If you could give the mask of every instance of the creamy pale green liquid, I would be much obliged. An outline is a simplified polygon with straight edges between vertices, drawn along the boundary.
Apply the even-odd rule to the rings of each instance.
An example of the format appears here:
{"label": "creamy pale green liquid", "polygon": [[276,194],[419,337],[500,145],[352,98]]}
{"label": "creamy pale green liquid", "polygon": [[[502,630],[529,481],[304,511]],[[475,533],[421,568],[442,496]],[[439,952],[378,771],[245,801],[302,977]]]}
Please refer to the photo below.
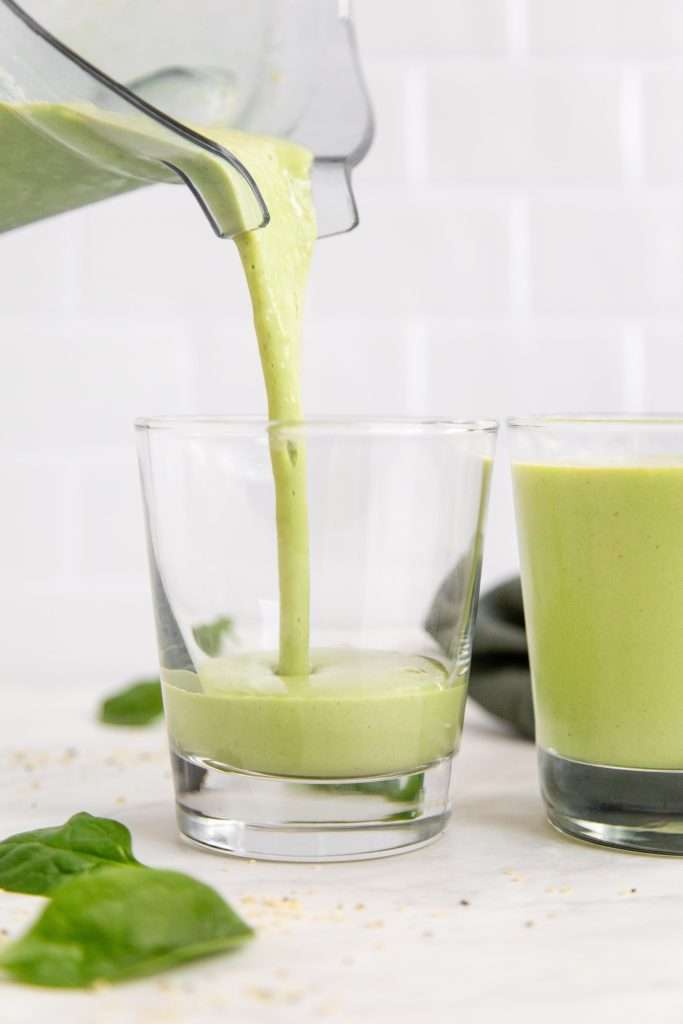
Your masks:
{"label": "creamy pale green liquid", "polygon": [[[298,421],[302,416],[300,360],[303,307],[316,230],[310,183],[311,154],[300,147],[284,142],[242,136],[236,139],[226,135],[220,139],[237,154],[258,181],[271,215],[271,221],[264,229],[243,233],[236,240],[251,297],[257,338],[267,395],[269,418],[273,421]],[[275,487],[280,603],[280,636],[278,670],[284,677],[305,675],[309,669],[309,553],[305,450],[302,442],[284,441],[273,433],[270,448]]]}
{"label": "creamy pale green liquid", "polygon": [[243,213],[248,211],[248,223],[254,219],[248,188],[240,177],[232,173],[227,164],[201,148],[179,145],[149,119],[102,111],[90,104],[10,103],[0,102],[0,139],[2,146],[0,205],[0,232],[8,230],[147,185],[162,182],[178,184],[181,178],[165,161],[193,180],[201,181],[203,196],[219,217],[238,231],[244,222]]}
{"label": "creamy pale green liquid", "polygon": [[201,666],[198,678],[190,673],[164,673],[165,702],[169,731],[179,749],[211,761],[241,769],[275,775],[331,778],[368,776],[413,771],[453,752],[460,736],[466,685],[450,686],[444,667],[432,659],[380,652],[332,649],[311,652],[312,673],[304,677],[283,679],[272,671],[273,658],[264,653],[213,659]]}
{"label": "creamy pale green liquid", "polygon": [[513,472],[539,745],[568,758],[607,765],[659,769],[683,769],[683,466],[587,467],[516,464]]}
{"label": "creamy pale green liquid", "polygon": [[[451,684],[442,665],[428,659],[379,652],[309,651],[309,559],[305,448],[301,442],[282,443],[274,433],[270,446],[275,488],[280,599],[280,638],[278,655],[250,655],[209,660],[194,673],[168,673],[164,682],[165,706],[171,740],[181,752],[242,769],[275,774],[328,777],[364,776],[412,770],[453,752],[460,734],[465,686]],[[158,161],[165,157],[183,170],[234,224],[250,224],[246,211],[249,197],[239,179],[208,153],[178,151],[143,120],[104,113],[88,105],[0,104],[0,142],[5,155],[0,173],[0,231],[154,182],[179,180]],[[316,230],[310,187],[311,153],[294,144],[227,131],[201,129],[234,153],[249,169],[264,195],[272,219],[267,227],[239,235],[236,240],[250,293],[271,420],[294,421],[301,419],[300,352],[303,303]],[[70,144],[52,143],[35,125]],[[97,167],[77,151],[98,160]]]}

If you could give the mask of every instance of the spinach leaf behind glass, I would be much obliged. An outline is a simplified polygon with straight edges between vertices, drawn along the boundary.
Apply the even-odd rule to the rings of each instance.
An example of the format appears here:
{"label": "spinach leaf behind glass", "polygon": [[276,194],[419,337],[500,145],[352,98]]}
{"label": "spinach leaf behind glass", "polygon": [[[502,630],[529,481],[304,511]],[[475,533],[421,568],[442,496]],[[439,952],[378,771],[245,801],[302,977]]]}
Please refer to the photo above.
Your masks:
{"label": "spinach leaf behind glass", "polygon": [[233,618],[226,616],[221,616],[209,623],[198,625],[192,628],[193,638],[202,652],[211,657],[217,656],[220,652],[223,639],[233,631],[234,625]]}
{"label": "spinach leaf behind glass", "polygon": [[105,724],[121,726],[144,726],[157,720],[163,713],[161,686],[159,679],[149,679],[136,682],[105,699],[100,706],[98,717]]}

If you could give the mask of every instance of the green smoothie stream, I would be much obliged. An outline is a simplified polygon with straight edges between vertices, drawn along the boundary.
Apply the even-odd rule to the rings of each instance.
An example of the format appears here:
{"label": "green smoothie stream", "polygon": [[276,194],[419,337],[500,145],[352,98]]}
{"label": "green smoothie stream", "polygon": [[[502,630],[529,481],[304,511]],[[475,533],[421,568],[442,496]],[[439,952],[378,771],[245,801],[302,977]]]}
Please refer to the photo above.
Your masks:
{"label": "green smoothie stream", "polygon": [[[275,493],[280,601],[279,652],[243,654],[210,659],[197,666],[197,672],[163,673],[165,707],[171,740],[181,753],[245,770],[296,776],[341,778],[409,772],[449,754],[456,748],[461,729],[466,685],[452,681],[444,665],[433,659],[381,651],[309,650],[309,554],[305,448],[301,442],[280,442],[275,431],[270,444]],[[0,104],[0,138],[8,158],[0,172],[0,231],[157,181],[178,181],[173,172],[143,157],[150,151],[158,158],[159,144],[146,121],[109,114],[88,105],[40,104]],[[272,216],[268,227],[239,235],[236,241],[250,295],[271,421],[301,420],[300,354],[303,304],[316,231],[310,184],[311,153],[293,143],[241,133],[201,128],[241,159],[258,183]],[[209,153],[181,154],[168,152],[216,202],[224,202],[236,224],[246,199],[240,181]],[[24,112],[54,136],[68,139],[75,149],[55,143],[17,114]],[[98,166],[77,153],[77,149],[94,157]]]}
{"label": "green smoothie stream", "polygon": [[533,681],[538,744],[564,757],[595,764],[652,769],[683,769],[683,465],[571,466],[517,463],[513,468],[525,607]]}

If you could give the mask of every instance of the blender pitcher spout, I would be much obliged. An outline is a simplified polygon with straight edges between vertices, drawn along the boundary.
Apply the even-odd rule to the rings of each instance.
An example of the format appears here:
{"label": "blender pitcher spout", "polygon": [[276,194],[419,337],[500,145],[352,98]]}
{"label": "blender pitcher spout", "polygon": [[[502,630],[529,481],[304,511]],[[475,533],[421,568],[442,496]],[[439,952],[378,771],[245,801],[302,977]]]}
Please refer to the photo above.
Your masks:
{"label": "blender pitcher spout", "polygon": [[258,183],[237,155],[217,140],[226,128],[291,139],[313,151],[313,187],[321,237],[354,228],[358,218],[351,186],[351,170],[367,151],[374,133],[370,107],[358,61],[348,5],[344,0],[251,0],[247,10],[242,0],[195,0],[189,13],[185,0],[166,0],[165,5],[137,0],[45,0],[0,0],[0,136],[3,152],[3,183],[0,192],[0,232],[153,183],[187,184],[219,237],[231,237],[267,224],[270,216]]}
{"label": "blender pitcher spout", "polygon": [[[189,185],[217,235],[228,238],[268,223],[269,214],[262,194],[247,168],[230,151],[202,133],[178,121],[140,97],[62,42],[13,0],[0,0],[0,129],[10,142],[2,149],[13,154],[0,203],[0,231],[149,184],[182,182]],[[33,175],[35,186],[28,194],[25,181]],[[21,167],[22,159],[31,166]]]}

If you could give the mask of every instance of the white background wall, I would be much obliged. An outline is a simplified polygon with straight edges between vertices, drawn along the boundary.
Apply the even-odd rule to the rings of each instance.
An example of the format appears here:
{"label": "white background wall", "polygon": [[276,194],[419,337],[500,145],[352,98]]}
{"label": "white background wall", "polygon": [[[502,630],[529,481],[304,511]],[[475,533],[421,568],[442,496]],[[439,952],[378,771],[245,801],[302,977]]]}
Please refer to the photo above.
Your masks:
{"label": "white background wall", "polygon": [[[682,409],[683,352],[683,2],[669,0],[356,0],[357,25],[378,121],[377,141],[357,176],[362,225],[353,235],[320,243],[312,284],[305,359],[307,408],[311,411],[505,416],[512,411]],[[155,657],[130,422],[138,414],[190,411],[255,412],[264,408],[256,351],[234,246],[214,240],[186,190],[160,188],[0,237],[0,534],[2,662],[5,667],[88,666],[112,678],[153,668]],[[516,559],[505,454],[502,444],[490,520],[486,576],[491,581],[515,569]]]}

